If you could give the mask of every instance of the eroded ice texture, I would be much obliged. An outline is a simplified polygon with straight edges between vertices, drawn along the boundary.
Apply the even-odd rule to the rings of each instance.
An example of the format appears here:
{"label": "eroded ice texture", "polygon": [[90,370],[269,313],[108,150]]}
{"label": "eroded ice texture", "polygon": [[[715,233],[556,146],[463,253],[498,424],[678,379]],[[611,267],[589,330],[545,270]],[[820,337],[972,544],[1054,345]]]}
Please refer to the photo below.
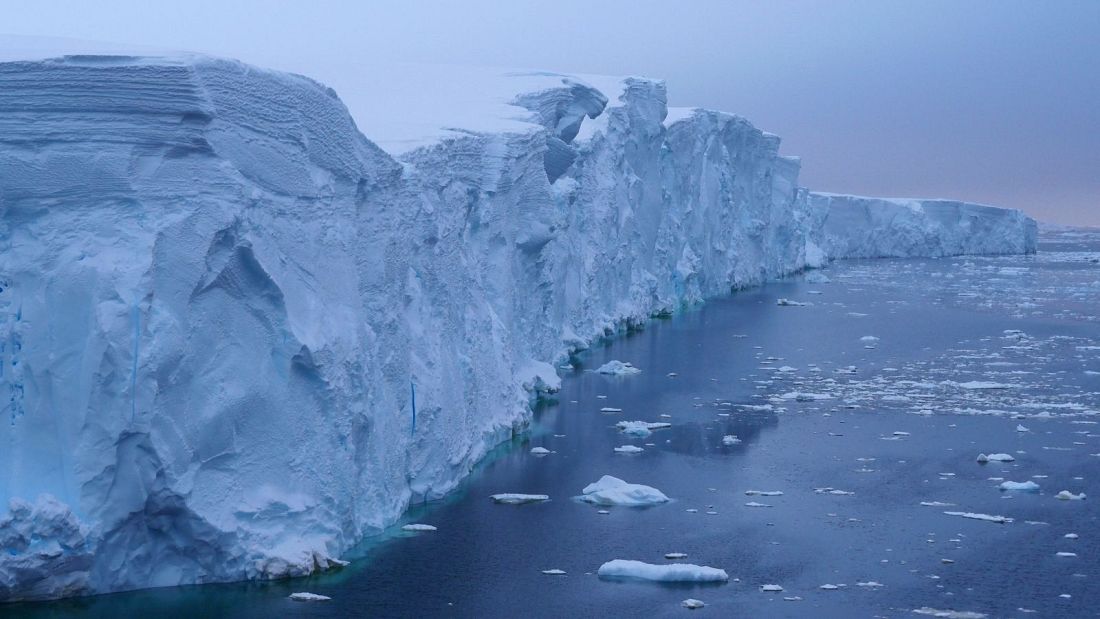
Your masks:
{"label": "eroded ice texture", "polygon": [[[365,138],[335,92],[310,79],[199,56],[51,55],[38,50],[21,60],[6,53],[0,67],[0,382],[6,412],[0,426],[0,505],[10,505],[0,523],[0,600],[41,598],[165,585],[299,575],[338,566],[338,557],[364,536],[393,524],[411,501],[449,492],[487,450],[526,427],[533,395],[558,388],[557,367],[569,352],[649,316],[841,256],[1030,250],[1029,222],[1019,213],[938,203],[922,217],[881,217],[866,208],[850,219],[847,244],[836,242],[841,214],[827,216],[797,183],[798,160],[778,155],[779,140],[737,116],[704,110],[668,110],[662,81],[499,73],[491,84],[468,84],[497,98],[476,124],[477,109],[435,105],[437,122],[428,96],[402,102],[400,117],[357,118],[359,126],[410,127],[408,137],[386,135],[387,151]],[[372,94],[402,92],[374,79]],[[911,219],[930,222],[913,242]]]}

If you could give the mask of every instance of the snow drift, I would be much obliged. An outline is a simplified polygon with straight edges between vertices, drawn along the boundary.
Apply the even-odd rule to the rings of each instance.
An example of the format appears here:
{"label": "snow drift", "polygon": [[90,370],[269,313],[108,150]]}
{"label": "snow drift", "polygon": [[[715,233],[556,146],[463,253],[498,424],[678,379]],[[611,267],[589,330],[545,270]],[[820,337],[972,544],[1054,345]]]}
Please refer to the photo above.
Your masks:
{"label": "snow drift", "polygon": [[[387,152],[366,138],[334,92],[307,78],[199,56],[140,57],[91,54],[0,61],[0,388],[7,409],[0,431],[0,548],[0,600],[37,599],[157,586],[300,575],[340,566],[339,557],[360,539],[393,523],[410,502],[447,493],[491,447],[525,428],[531,396],[560,384],[553,367],[570,352],[649,316],[842,256],[1029,251],[1034,225],[1019,213],[942,203],[922,216],[885,217],[869,206],[851,215],[850,201],[809,196],[797,186],[798,160],[778,155],[779,140],[738,117],[708,110],[668,110],[663,82],[646,79],[589,79],[551,74],[495,75],[490,103],[497,129],[449,124],[431,139],[418,134]],[[359,118],[359,127],[386,124],[386,117]]]}

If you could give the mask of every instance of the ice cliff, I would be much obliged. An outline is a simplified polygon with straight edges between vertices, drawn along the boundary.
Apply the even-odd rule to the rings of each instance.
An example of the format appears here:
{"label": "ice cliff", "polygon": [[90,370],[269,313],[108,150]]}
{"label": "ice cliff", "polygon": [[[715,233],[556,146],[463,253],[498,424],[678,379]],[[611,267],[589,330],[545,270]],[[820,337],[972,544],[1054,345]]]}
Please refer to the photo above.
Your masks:
{"label": "ice cliff", "polygon": [[[358,540],[391,524],[412,501],[447,493],[490,448],[526,426],[532,395],[558,388],[554,366],[569,353],[652,315],[839,257],[1033,251],[1035,224],[1018,212],[948,202],[887,202],[810,194],[798,187],[798,160],[778,155],[779,140],[738,117],[713,111],[668,108],[663,82],[532,73],[497,75],[490,86],[465,84],[491,98],[480,115],[465,109],[394,133],[401,114],[350,114],[333,91],[309,79],[200,56],[143,57],[76,54],[0,61],[0,388],[5,404],[0,439],[0,601],[57,597],[145,587],[298,575],[334,567]],[[369,140],[373,127],[386,136],[381,147]]]}

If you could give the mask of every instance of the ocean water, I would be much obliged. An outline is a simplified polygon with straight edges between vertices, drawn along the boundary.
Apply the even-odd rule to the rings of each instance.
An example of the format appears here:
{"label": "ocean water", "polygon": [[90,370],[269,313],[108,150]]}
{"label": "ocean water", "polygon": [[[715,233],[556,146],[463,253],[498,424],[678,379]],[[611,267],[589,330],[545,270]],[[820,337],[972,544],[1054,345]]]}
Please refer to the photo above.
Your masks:
{"label": "ocean water", "polygon": [[[578,354],[555,402],[540,405],[532,431],[498,450],[448,499],[416,507],[389,535],[364,542],[359,559],[339,573],[287,581],[160,589],[50,603],[0,606],[0,615],[27,617],[317,617],[340,616],[585,617],[626,616],[913,617],[916,609],[980,613],[993,617],[1085,617],[1100,615],[1100,231],[1045,232],[1038,256],[851,261],[717,299]],[[595,571],[611,558],[664,563],[667,552],[687,553],[686,562],[724,568],[732,581],[718,585],[674,585],[600,579]],[[600,508],[575,501],[582,488],[606,474],[657,487],[673,500],[650,508]],[[673,424],[641,440],[621,435],[614,423],[633,419]],[[493,504],[488,495],[504,492],[548,494],[549,502],[516,506]],[[610,378],[591,371],[614,358],[642,368],[640,375]],[[1037,493],[1002,492],[1000,481],[1036,481]],[[329,602],[302,603],[286,599],[295,590],[332,596]],[[1013,462],[976,463],[978,453],[1008,453]],[[409,521],[434,525],[436,532],[406,533],[398,528]],[[1002,524],[944,513],[973,513],[1010,518]],[[707,607],[693,612],[680,606],[685,598],[703,599]],[[616,454],[612,448],[628,444],[644,448],[638,455]],[[1085,500],[1058,500],[1061,490],[1088,495]],[[782,491],[782,496],[747,496],[749,490]],[[553,451],[542,458],[528,453],[536,445]],[[764,584],[781,585],[783,592],[761,592]],[[567,571],[562,577],[542,574],[548,568]],[[807,305],[778,306],[779,297]]]}

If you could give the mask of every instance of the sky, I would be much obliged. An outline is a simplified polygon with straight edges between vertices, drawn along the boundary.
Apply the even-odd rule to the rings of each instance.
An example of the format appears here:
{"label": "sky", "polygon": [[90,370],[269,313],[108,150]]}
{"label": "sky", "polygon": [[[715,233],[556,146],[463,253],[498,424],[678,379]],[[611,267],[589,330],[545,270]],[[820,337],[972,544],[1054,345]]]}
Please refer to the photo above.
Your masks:
{"label": "sky", "polygon": [[1100,0],[1026,2],[1011,0],[735,1],[558,0],[368,1],[164,0],[24,1],[0,0],[0,33],[65,37],[204,52],[309,75],[336,87],[354,79],[361,60],[482,65],[664,78],[672,105],[697,106],[737,113],[783,138],[782,153],[802,157],[801,183],[815,190],[893,197],[952,198],[1020,208],[1042,221],[1100,226]]}

